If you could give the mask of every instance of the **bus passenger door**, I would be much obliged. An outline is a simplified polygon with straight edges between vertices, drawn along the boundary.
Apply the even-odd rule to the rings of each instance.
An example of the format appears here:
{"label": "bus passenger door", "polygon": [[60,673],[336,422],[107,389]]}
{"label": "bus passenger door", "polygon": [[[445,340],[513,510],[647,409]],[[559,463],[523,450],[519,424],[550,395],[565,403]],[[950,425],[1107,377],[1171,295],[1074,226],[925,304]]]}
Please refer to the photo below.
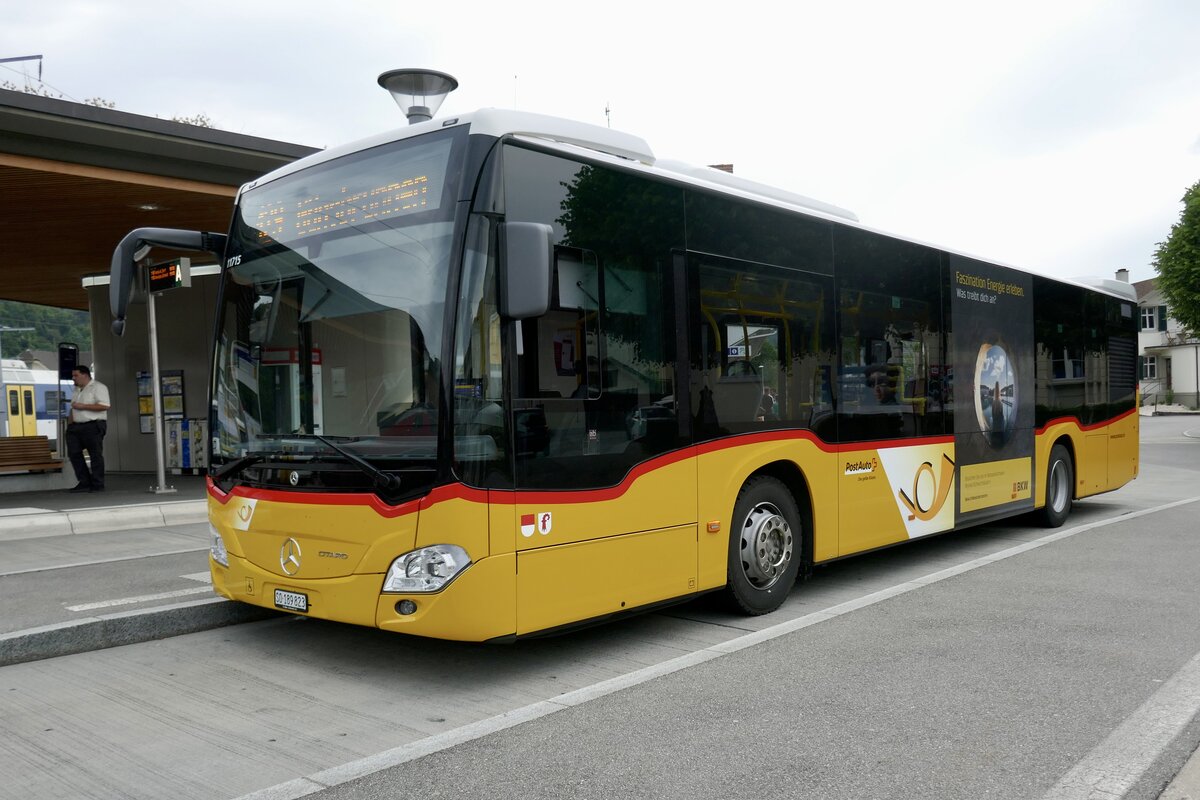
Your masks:
{"label": "bus passenger door", "polygon": [[556,253],[556,279],[551,307],[544,316],[519,322],[512,419],[516,472],[517,634],[524,634],[606,616],[689,594],[697,590],[696,466],[687,448],[687,403],[679,399],[669,259],[603,262],[595,252],[560,246]]}

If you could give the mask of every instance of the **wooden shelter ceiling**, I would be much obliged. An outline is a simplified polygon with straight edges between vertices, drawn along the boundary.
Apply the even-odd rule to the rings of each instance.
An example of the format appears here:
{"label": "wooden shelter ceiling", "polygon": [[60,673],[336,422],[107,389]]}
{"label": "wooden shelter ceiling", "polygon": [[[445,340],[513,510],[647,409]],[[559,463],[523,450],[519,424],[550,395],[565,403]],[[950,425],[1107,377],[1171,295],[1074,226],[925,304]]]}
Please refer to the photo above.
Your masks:
{"label": "wooden shelter ceiling", "polygon": [[125,234],[138,227],[173,227],[223,232],[228,228],[236,187],[0,153],[0,299],[86,310],[89,302],[80,282],[84,276],[108,273],[113,249]]}

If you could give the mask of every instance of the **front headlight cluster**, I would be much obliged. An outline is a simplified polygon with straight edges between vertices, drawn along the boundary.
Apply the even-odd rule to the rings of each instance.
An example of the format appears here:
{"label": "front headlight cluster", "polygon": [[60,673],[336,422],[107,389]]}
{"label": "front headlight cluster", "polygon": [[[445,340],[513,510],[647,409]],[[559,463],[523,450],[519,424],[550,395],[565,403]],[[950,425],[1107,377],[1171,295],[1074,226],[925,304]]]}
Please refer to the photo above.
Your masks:
{"label": "front headlight cluster", "polygon": [[439,591],[472,562],[465,550],[459,546],[443,544],[428,547],[402,555],[392,562],[385,578],[382,591],[400,593],[425,593]]}
{"label": "front headlight cluster", "polygon": [[228,553],[222,537],[216,528],[210,523],[210,533],[212,537],[212,541],[210,547],[210,555],[214,561],[225,567],[229,567]]}

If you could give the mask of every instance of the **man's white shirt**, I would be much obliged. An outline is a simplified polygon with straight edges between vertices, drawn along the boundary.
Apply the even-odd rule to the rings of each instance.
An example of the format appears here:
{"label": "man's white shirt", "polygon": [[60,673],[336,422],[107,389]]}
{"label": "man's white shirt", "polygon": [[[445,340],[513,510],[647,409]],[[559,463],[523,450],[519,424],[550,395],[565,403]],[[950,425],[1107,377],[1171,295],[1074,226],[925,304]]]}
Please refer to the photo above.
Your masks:
{"label": "man's white shirt", "polygon": [[[98,381],[93,379],[84,387],[76,390],[73,401],[85,404],[101,404],[107,406],[111,406],[108,388]],[[94,411],[71,408],[71,420],[75,422],[85,422],[99,420],[107,420],[107,411]]]}

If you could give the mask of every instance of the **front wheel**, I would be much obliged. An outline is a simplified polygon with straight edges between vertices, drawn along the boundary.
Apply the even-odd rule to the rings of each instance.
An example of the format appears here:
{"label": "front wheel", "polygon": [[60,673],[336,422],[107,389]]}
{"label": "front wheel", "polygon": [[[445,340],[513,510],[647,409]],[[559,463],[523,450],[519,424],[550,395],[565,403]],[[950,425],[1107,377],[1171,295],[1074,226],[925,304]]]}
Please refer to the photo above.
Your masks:
{"label": "front wheel", "polygon": [[769,476],[759,476],[747,482],[740,493],[735,506],[729,544],[727,596],[733,608],[747,614],[760,615],[774,611],[782,605],[796,579],[801,561],[803,539],[799,515],[794,497],[782,482]]}
{"label": "front wheel", "polygon": [[1074,478],[1073,465],[1068,451],[1062,444],[1057,444],[1052,447],[1047,470],[1046,483],[1046,502],[1041,512],[1041,518],[1044,525],[1052,528],[1061,526],[1070,514],[1073,494]]}

